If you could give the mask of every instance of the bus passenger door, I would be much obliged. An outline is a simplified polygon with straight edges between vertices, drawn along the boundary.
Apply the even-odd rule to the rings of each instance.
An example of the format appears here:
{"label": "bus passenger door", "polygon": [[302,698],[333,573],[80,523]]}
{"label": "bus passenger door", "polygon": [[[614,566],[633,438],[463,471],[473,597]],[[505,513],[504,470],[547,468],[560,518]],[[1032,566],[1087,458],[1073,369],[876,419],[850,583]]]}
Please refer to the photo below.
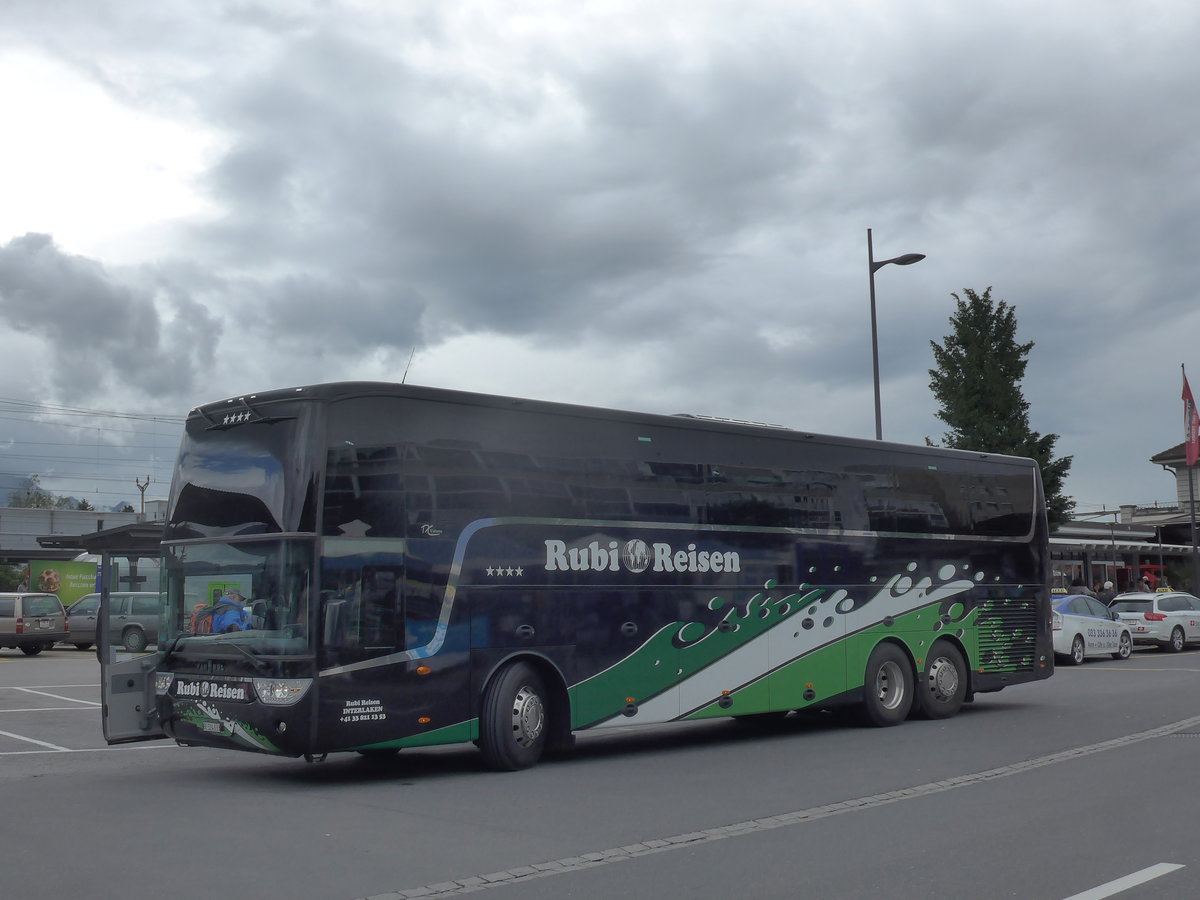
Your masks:
{"label": "bus passenger door", "polygon": [[[101,674],[102,722],[104,736],[108,744],[127,743],[165,738],[156,707],[155,674],[163,656],[156,643],[147,645],[142,651],[130,652],[113,639],[113,607],[108,590],[103,590],[97,617],[96,642]],[[166,634],[163,612],[160,608],[158,634]]]}

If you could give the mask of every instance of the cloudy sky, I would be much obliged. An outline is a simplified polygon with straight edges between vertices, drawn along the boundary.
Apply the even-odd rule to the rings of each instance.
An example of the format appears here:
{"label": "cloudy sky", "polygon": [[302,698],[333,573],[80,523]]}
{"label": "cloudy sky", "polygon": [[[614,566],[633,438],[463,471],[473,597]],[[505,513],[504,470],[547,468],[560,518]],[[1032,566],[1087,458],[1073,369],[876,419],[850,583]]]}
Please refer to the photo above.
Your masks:
{"label": "cloudy sky", "polygon": [[[1180,365],[1188,363],[1200,388],[1198,272],[1200,8],[1193,0],[981,0],[679,0],[432,0],[324,2],[317,0],[6,0],[0,30],[0,399],[49,405],[1,419],[0,471],[38,471],[63,492],[90,496],[69,474],[98,475],[111,450],[138,467],[168,465],[178,417],[196,404],[250,391],[340,379],[401,380],[429,385],[649,411],[727,416],[866,438],[874,435],[866,234],[872,228],[876,259],[922,251],[925,262],[877,272],[884,437],[915,444],[944,434],[929,387],[930,343],[948,334],[954,292],[987,289],[1016,308],[1020,339],[1035,341],[1023,387],[1035,430],[1059,434],[1058,453],[1075,456],[1067,487],[1082,511],[1174,500],[1174,479],[1147,459],[1181,441]],[[57,407],[135,413],[152,419],[70,417]]]}

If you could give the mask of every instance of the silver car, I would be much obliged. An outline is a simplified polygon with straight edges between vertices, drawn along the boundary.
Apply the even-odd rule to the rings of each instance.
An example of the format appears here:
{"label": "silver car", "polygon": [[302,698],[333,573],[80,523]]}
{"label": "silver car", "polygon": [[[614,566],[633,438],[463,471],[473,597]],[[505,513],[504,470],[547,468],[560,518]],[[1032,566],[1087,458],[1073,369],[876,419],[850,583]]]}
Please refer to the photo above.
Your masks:
{"label": "silver car", "polygon": [[[147,645],[157,643],[160,602],[159,594],[155,592],[110,592],[110,640],[115,644],[120,644],[132,652],[141,652]],[[70,642],[83,651],[96,642],[96,622],[101,594],[93,593],[84,596],[67,609]]]}
{"label": "silver car", "polygon": [[18,593],[0,593],[0,648],[18,648],[24,653],[31,656],[52,648],[55,642],[68,639],[65,614],[57,595],[50,593]]}
{"label": "silver car", "polygon": [[1182,651],[1188,644],[1200,642],[1200,598],[1181,592],[1139,592],[1122,594],[1114,599],[1110,608],[1119,614],[1121,621],[1129,626],[1135,643],[1155,645],[1172,652]]}

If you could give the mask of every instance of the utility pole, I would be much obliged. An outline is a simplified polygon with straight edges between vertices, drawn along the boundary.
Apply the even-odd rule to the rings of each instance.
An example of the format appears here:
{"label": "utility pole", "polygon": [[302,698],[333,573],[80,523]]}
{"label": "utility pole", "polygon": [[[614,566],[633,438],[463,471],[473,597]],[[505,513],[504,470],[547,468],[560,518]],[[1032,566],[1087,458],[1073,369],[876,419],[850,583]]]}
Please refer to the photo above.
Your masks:
{"label": "utility pole", "polygon": [[141,482],[135,475],[135,483],[137,486],[141,495],[140,510],[140,514],[144,516],[145,509],[144,502],[144,496],[150,482],[150,476],[147,476],[145,483]]}

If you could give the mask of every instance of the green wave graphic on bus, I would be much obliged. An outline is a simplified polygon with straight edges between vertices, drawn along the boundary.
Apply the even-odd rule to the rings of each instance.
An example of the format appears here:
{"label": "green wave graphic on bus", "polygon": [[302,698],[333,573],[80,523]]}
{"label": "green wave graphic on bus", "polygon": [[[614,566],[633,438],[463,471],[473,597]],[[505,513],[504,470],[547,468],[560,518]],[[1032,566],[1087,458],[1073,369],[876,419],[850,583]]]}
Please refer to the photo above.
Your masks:
{"label": "green wave graphic on bus", "polygon": [[[743,687],[766,674],[765,653],[737,652],[802,612],[805,626],[793,634],[791,658],[810,655],[826,644],[898,616],[945,602],[970,590],[983,578],[983,572],[964,579],[953,565],[940,567],[936,582],[930,575],[916,576],[917,563],[911,563],[862,600],[843,588],[801,586],[795,591],[779,594],[774,580],[737,605],[720,596],[713,597],[708,608],[717,610],[728,607],[726,614],[710,627],[698,622],[676,622],[662,628],[633,653],[610,668],[570,688],[575,728],[588,727],[621,715],[643,711],[638,708],[680,686],[680,697],[659,702],[651,717],[664,721],[705,705],[712,697],[710,679],[694,678],[720,662],[729,689]],[[961,621],[973,613],[962,602],[950,603],[948,619]],[[696,689],[690,692],[685,687],[694,680]],[[936,630],[933,621],[920,627]]]}
{"label": "green wave graphic on bus", "polygon": [[178,714],[178,719],[191,725],[200,731],[225,737],[254,750],[277,753],[280,749],[253,727],[230,717],[223,716],[215,707],[198,701],[189,701],[188,707]]}

